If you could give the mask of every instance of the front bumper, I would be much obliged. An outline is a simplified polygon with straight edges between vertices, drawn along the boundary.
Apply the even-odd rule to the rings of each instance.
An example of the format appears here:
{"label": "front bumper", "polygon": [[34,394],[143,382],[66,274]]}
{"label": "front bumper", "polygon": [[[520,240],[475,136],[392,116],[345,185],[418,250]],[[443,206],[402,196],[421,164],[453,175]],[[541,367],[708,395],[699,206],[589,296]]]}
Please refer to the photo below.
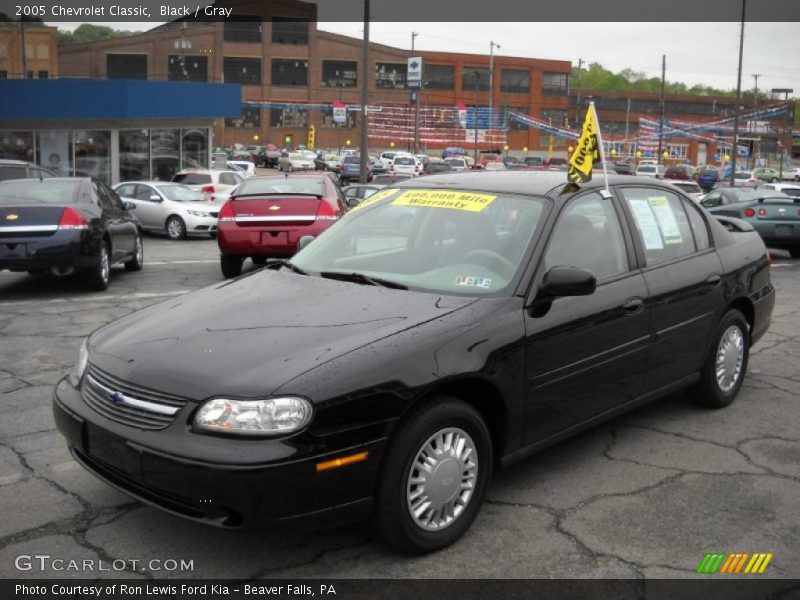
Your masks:
{"label": "front bumper", "polygon": [[[286,438],[253,440],[195,434],[188,425],[196,406],[186,406],[171,425],[161,430],[142,430],[110,420],[89,407],[67,377],[55,387],[53,408],[56,425],[66,439],[71,453],[81,465],[101,479],[130,496],[184,518],[227,528],[261,526],[294,526],[316,528],[356,521],[369,516],[381,457],[385,444],[384,437],[345,448],[299,447]],[[367,460],[340,468],[317,472],[317,462],[364,451],[369,452]]]}
{"label": "front bumper", "polygon": [[187,214],[182,217],[184,219],[186,226],[186,230],[188,234],[196,234],[216,232],[218,221],[218,217],[209,216],[199,217]]}

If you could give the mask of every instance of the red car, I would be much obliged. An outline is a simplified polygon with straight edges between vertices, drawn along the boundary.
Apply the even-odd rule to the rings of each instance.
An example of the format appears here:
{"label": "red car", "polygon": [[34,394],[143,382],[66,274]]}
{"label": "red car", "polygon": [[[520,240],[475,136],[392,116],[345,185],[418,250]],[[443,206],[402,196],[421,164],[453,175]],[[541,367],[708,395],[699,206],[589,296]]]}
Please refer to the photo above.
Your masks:
{"label": "red car", "polygon": [[249,257],[257,264],[264,264],[269,257],[290,257],[296,252],[300,238],[304,236],[318,236],[342,216],[346,211],[345,199],[330,173],[300,173],[292,175],[288,174],[277,176],[259,176],[246,179],[219,211],[217,236],[223,275],[227,278],[238,276],[241,272],[243,261]]}

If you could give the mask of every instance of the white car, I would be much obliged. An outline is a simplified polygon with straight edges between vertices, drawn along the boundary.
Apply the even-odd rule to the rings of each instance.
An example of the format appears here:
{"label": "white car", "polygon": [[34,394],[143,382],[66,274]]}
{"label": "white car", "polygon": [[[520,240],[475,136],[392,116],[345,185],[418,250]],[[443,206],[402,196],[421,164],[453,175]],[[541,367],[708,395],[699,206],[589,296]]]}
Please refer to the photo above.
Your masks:
{"label": "white car", "polygon": [[484,167],[484,170],[489,171],[494,171],[507,170],[506,166],[503,162],[499,161],[488,161]]}
{"label": "white car", "polygon": [[644,164],[640,163],[637,167],[635,174],[637,176],[642,176],[662,179],[666,171],[665,165],[655,164]]}
{"label": "white car", "polygon": [[301,170],[315,170],[315,164],[313,158],[308,158],[303,153],[297,152],[293,152],[281,157],[278,161],[279,170],[289,172]]}
{"label": "white car", "polygon": [[454,157],[444,159],[444,161],[449,164],[454,172],[466,172],[469,168],[467,162],[464,158]]}
{"label": "white car", "polygon": [[196,169],[183,170],[174,175],[172,179],[172,183],[179,183],[202,193],[207,201],[215,201],[217,195],[222,194],[238,186],[245,179],[242,175],[234,171],[222,170]]}
{"label": "white car", "polygon": [[243,177],[248,178],[256,175],[256,167],[254,163],[250,161],[233,160],[231,161],[227,161],[227,165],[229,169],[235,171],[243,176]]}
{"label": "white car", "polygon": [[800,182],[800,167],[794,167],[796,168],[788,169],[784,168],[782,175],[782,180]]}
{"label": "white car", "polygon": [[697,202],[704,196],[704,193],[698,184],[693,181],[664,179],[664,181],[669,183],[683,191],[688,196]]}
{"label": "white car", "polygon": [[183,239],[190,235],[208,235],[215,237],[217,228],[218,214],[223,202],[207,202],[203,194],[186,186],[175,183],[155,181],[131,181],[118,184],[113,188],[123,200],[137,205],[134,213],[144,230],[166,233],[170,239],[177,240]]}
{"label": "white car", "polygon": [[379,159],[388,170],[392,164],[395,157],[400,154],[399,152],[391,151],[389,152],[384,152],[380,154]]}
{"label": "white car", "polygon": [[769,189],[781,192],[794,198],[800,200],[800,184],[771,183],[759,185],[757,189]]}
{"label": "white car", "polygon": [[395,156],[388,172],[393,175],[402,175],[417,176],[421,173],[421,168],[419,163],[415,157],[410,155]]}

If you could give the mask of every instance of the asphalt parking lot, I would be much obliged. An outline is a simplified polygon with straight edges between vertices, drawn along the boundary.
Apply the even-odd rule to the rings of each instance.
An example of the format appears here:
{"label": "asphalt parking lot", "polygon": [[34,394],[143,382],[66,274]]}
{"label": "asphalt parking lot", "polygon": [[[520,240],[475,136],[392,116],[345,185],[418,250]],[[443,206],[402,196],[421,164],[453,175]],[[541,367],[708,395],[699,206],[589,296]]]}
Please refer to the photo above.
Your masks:
{"label": "asphalt parking lot", "polygon": [[[800,263],[782,254],[775,259],[773,274],[778,294],[771,330],[752,351],[748,377],[735,404],[721,411],[703,411],[678,394],[567,441],[495,476],[484,509],[463,540],[431,558],[408,557],[372,540],[367,525],[310,533],[218,530],[179,519],[125,497],[77,466],[54,425],[50,406],[53,386],[75,362],[81,339],[99,326],[145,306],[222,280],[215,240],[204,239],[170,242],[164,237],[145,237],[145,267],[134,274],[116,266],[107,292],[86,292],[75,279],[0,272],[0,445],[0,577],[83,577],[324,578],[336,577],[427,578],[650,578],[691,577],[706,552],[773,552],[766,576],[800,578],[796,557],[800,552],[800,341]],[[125,561],[124,572],[19,571],[14,557],[37,554],[68,560]],[[192,570],[165,570],[169,560],[192,561]]]}

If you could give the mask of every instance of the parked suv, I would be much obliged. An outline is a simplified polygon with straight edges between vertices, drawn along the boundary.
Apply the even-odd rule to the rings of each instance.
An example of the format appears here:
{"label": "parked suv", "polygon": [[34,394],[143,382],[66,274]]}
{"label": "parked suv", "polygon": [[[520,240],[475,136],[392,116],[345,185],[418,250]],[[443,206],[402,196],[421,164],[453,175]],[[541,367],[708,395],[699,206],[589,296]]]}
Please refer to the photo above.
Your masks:
{"label": "parked suv", "polygon": [[4,159],[0,161],[0,181],[20,179],[40,179],[58,177],[55,173],[47,169],[26,161]]}
{"label": "parked suv", "polygon": [[213,201],[227,198],[231,190],[240,184],[244,179],[240,174],[233,171],[201,169],[182,170],[173,176],[172,181],[175,183],[179,183],[202,193],[208,201]]}
{"label": "parked suv", "polygon": [[667,168],[664,177],[665,179],[678,180],[688,180],[692,178],[694,174],[694,170],[692,167],[685,165],[674,165]]}

